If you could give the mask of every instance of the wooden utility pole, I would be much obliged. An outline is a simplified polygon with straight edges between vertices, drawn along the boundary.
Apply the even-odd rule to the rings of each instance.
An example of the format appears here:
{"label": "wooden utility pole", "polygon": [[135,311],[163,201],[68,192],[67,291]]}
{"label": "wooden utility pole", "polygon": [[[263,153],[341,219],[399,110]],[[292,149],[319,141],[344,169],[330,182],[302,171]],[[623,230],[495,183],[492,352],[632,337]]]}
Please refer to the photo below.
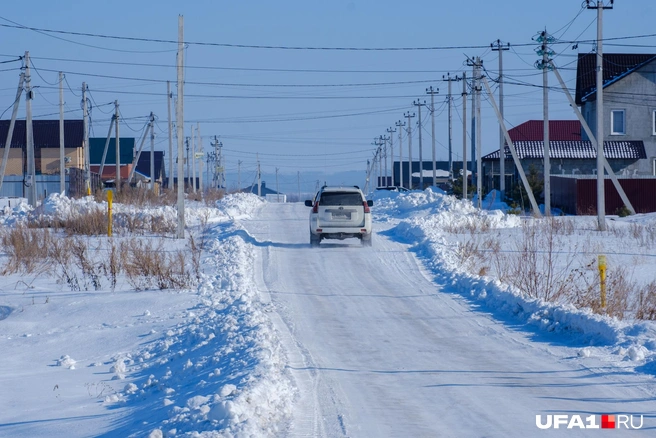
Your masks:
{"label": "wooden utility pole", "polygon": [[184,66],[184,61],[183,57],[184,53],[183,30],[183,16],[179,14],[178,21],[178,40],[177,63],[177,93],[176,120],[178,155],[177,175],[178,179],[177,196],[178,224],[176,237],[179,239],[184,239],[184,229],[185,225],[184,216],[184,168],[183,164],[184,150],[184,127],[183,104]]}
{"label": "wooden utility pole", "polygon": [[[432,166],[433,170],[432,174],[433,180],[432,185],[435,186],[437,185],[437,176],[436,171],[437,169],[435,135],[435,114],[434,95],[439,93],[439,89],[435,89],[431,86],[426,89],[426,93],[431,95],[431,105],[430,109],[431,115],[431,122],[432,144]],[[449,164],[451,157],[451,145],[450,126],[450,122],[449,124]],[[451,83],[449,80],[449,94],[451,87]],[[449,103],[449,117],[450,115],[450,101]]]}
{"label": "wooden utility pole", "polygon": [[258,197],[261,197],[261,173],[259,157],[259,152],[256,156],[257,162],[257,191]]}
{"label": "wooden utility pole", "polygon": [[63,72],[59,71],[59,105],[60,109],[59,128],[60,157],[60,194],[65,196],[65,148],[64,125],[64,102],[63,85],[64,77]]}
{"label": "wooden utility pole", "polygon": [[36,195],[35,158],[32,117],[32,107],[33,91],[31,85],[30,66],[29,51],[25,51],[25,64],[26,100],[26,143],[27,165],[27,181],[24,183],[27,188],[27,197],[29,205],[36,208],[37,197]]}
{"label": "wooden utility pole", "polygon": [[[491,44],[491,51],[499,51],[499,76],[498,81],[499,89],[499,108],[502,118],[504,117],[503,90],[503,52],[509,50],[510,43],[502,44],[500,38],[497,41]],[[501,201],[505,201],[505,140],[502,128],[499,126],[500,148],[500,156],[499,160],[500,176],[500,186],[499,184]]]}

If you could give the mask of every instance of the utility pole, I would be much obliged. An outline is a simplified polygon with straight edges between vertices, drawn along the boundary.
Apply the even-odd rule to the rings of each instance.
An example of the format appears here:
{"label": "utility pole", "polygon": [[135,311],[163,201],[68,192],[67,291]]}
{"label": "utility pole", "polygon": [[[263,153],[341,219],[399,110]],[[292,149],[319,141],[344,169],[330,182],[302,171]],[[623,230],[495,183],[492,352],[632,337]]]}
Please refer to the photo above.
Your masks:
{"label": "utility pole", "polygon": [[481,87],[479,86],[480,76],[480,70],[482,63],[480,57],[476,57],[474,60],[468,59],[467,64],[473,67],[473,89],[472,100],[473,104],[472,113],[472,133],[474,134],[472,140],[472,172],[476,182],[477,194],[477,207],[482,209],[482,177],[481,144],[480,140],[481,132],[480,109],[480,97]]}
{"label": "utility pole", "polygon": [[402,134],[404,129],[405,123],[399,120],[394,124],[398,128],[399,144],[399,183],[400,187],[404,187],[403,178],[403,168],[402,145]]}
{"label": "utility pole", "polygon": [[173,134],[173,128],[171,110],[172,96],[173,96],[170,85],[170,81],[167,81],[167,99],[168,121],[168,133],[169,155],[169,174],[167,188],[171,191],[173,188]]}
{"label": "utility pole", "polygon": [[[439,89],[435,89],[431,86],[426,89],[426,93],[431,95],[431,105],[430,109],[431,115],[432,146],[432,154],[433,180],[432,185],[435,186],[437,185],[437,176],[436,171],[437,169],[435,135],[435,114],[434,95],[439,93]],[[452,171],[451,166],[451,145],[450,114],[450,100],[449,101],[449,167],[449,171]],[[449,77],[449,97],[450,99],[451,86],[451,81]]]}
{"label": "utility pole", "polygon": [[384,186],[389,186],[388,179],[387,181],[388,175],[388,169],[387,164],[388,158],[387,147],[387,143],[391,138],[392,137],[382,136],[383,144],[383,150],[385,167],[384,172]]}
{"label": "utility pole", "polygon": [[195,126],[191,125],[191,169],[192,174],[191,179],[192,187],[192,191],[195,195],[196,191],[196,160],[195,156],[196,152],[196,147],[194,127]]}
{"label": "utility pole", "polygon": [[241,167],[242,161],[240,160],[239,159],[237,163],[238,165],[238,173],[237,190],[240,191],[241,191]]}
{"label": "utility pole", "polygon": [[383,144],[383,136],[379,136],[378,138],[374,140],[373,144],[377,147],[376,152],[376,159],[374,159],[374,164],[377,160],[378,164],[378,174],[376,187],[382,186],[382,164],[381,166],[382,151],[381,147]]}
{"label": "utility pole", "polygon": [[60,156],[60,194],[63,195],[65,194],[65,148],[64,125],[64,104],[63,83],[64,79],[63,72],[59,71],[59,105],[60,109],[59,130]]}
{"label": "utility pole", "polygon": [[554,39],[548,35],[546,29],[540,33],[536,41],[541,42],[541,46],[537,50],[538,55],[542,55],[542,60],[537,62],[536,65],[539,69],[542,69],[543,81],[543,116],[544,156],[544,169],[543,173],[544,181],[544,188],[545,216],[551,216],[550,181],[550,142],[548,102],[548,72],[550,68],[550,56],[554,54],[549,49],[548,44]]}
{"label": "utility pole", "polygon": [[[36,189],[35,166],[35,157],[33,131],[32,120],[32,107],[33,91],[31,86],[30,65],[29,51],[25,51],[25,67],[26,97],[26,143],[27,165],[27,181],[25,184],[27,188],[27,196],[29,205],[36,208]],[[11,146],[9,145],[5,145],[6,148]]]}
{"label": "utility pole", "polygon": [[258,197],[261,197],[261,171],[259,157],[259,152],[256,156],[257,164],[257,191]]}
{"label": "utility pole", "polygon": [[89,132],[88,123],[88,104],[86,95],[87,89],[86,82],[83,82],[82,87],[83,120],[83,125],[85,164],[85,172],[86,194],[87,196],[91,195],[91,185],[90,162]]}
{"label": "utility pole", "polygon": [[23,87],[25,80],[25,73],[21,72],[19,76],[19,82],[18,86],[15,100],[13,106],[12,116],[9,127],[5,144],[2,163],[0,166],[0,190],[2,187],[4,178],[11,145],[13,137],[14,128],[21,97],[23,91]]}
{"label": "utility pole", "polygon": [[[503,51],[509,50],[510,43],[502,44],[500,38],[497,41],[491,44],[491,51],[499,51],[499,75],[498,79],[499,91],[499,108],[502,119],[504,116],[503,93]],[[500,176],[500,196],[502,203],[505,199],[505,140],[502,127],[499,127],[500,147],[500,156],[499,160]]]}
{"label": "utility pole", "polygon": [[586,0],[588,9],[597,9],[597,47],[596,66],[596,114],[597,118],[596,129],[597,151],[597,201],[598,227],[599,231],[606,231],[605,212],[605,191],[604,186],[605,179],[603,162],[605,158],[604,153],[604,128],[603,123],[604,119],[603,106],[603,48],[602,44],[603,28],[603,9],[612,9],[614,1],[610,0],[610,6],[605,6],[603,0],[596,0],[594,6],[591,5],[591,0]]}
{"label": "utility pole", "polygon": [[199,166],[199,182],[201,197],[204,189],[203,182],[203,172],[202,168],[203,164],[204,150],[202,143],[202,139],[199,122],[197,122],[198,147],[198,154],[200,155]]}
{"label": "utility pole", "polygon": [[422,106],[426,106],[426,100],[423,103],[418,100],[413,102],[413,105],[418,107],[418,122],[419,144],[419,156],[420,186],[420,190],[424,191],[424,176],[423,161],[423,157],[422,150],[423,152],[422,135],[422,123],[421,110]]}
{"label": "utility pole", "polygon": [[477,74],[475,78],[477,85],[475,89],[476,99],[476,147],[477,179],[476,177],[477,186],[478,208],[482,209],[482,199],[483,195],[482,190],[482,155],[481,132],[481,94],[482,88],[480,84],[482,61],[478,56],[475,61],[478,63]]}
{"label": "utility pole", "polygon": [[222,149],[223,145],[221,141],[218,142],[219,158],[220,167],[219,170],[219,181],[221,188],[225,191],[226,187],[225,168],[224,160],[225,161],[222,151]]}
{"label": "utility pole", "polygon": [[408,179],[409,184],[408,189],[413,190],[412,179],[412,172],[413,168],[412,155],[412,136],[411,123],[411,119],[415,117],[414,113],[407,112],[403,115],[408,119],[407,123],[408,141],[408,157],[409,165],[408,174],[409,172]]}
{"label": "utility pole", "polygon": [[115,112],[114,116],[115,122],[115,167],[116,171],[115,182],[115,189],[117,193],[121,191],[121,184],[120,161],[120,148],[119,125],[119,105],[117,100],[115,100]]}
{"label": "utility pole", "polygon": [[462,93],[463,109],[462,113],[463,125],[463,134],[462,138],[463,140],[462,173],[463,171],[462,180],[462,196],[464,200],[468,199],[468,192],[467,155],[467,93],[467,87],[466,72],[463,72],[463,89]]}
{"label": "utility pole", "polygon": [[178,176],[177,196],[178,224],[176,237],[179,239],[184,239],[184,228],[185,224],[184,217],[184,165],[183,161],[184,149],[184,111],[183,107],[184,71],[184,51],[183,28],[184,20],[182,15],[178,16],[178,39],[177,62],[177,90],[176,121],[178,156],[177,174]]}
{"label": "utility pole", "polygon": [[280,201],[279,184],[278,180],[278,176],[279,168],[277,168],[275,169],[276,183],[277,200],[278,204]]}
{"label": "utility pole", "polygon": [[393,133],[397,131],[391,127],[386,129],[386,132],[390,134],[388,138],[389,138],[390,144],[390,162],[391,170],[390,168],[391,178],[391,183],[390,185],[394,186],[394,163],[393,165],[394,158],[393,135]]}
{"label": "utility pole", "polygon": [[186,145],[186,161],[185,159],[186,165],[186,186],[188,186],[190,179],[190,168],[189,153],[190,149],[189,142],[190,137],[186,137],[185,139]]}
{"label": "utility pole", "polygon": [[150,136],[151,143],[150,152],[150,190],[154,192],[155,186],[155,170],[154,147],[154,142],[155,138],[154,131],[154,116],[151,111],[150,118],[151,123]]}

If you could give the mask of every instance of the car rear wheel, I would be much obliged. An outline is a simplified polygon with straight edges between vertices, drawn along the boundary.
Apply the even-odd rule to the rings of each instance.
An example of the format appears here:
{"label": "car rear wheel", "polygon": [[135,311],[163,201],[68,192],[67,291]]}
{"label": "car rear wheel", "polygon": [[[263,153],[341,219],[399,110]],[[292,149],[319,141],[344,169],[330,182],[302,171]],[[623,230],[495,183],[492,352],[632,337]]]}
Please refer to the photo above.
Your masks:
{"label": "car rear wheel", "polygon": [[319,247],[320,241],[321,239],[319,235],[316,235],[311,233],[310,236],[310,241],[311,247]]}
{"label": "car rear wheel", "polygon": [[362,236],[361,241],[362,245],[364,246],[371,247],[372,245],[372,234],[367,235],[369,236]]}

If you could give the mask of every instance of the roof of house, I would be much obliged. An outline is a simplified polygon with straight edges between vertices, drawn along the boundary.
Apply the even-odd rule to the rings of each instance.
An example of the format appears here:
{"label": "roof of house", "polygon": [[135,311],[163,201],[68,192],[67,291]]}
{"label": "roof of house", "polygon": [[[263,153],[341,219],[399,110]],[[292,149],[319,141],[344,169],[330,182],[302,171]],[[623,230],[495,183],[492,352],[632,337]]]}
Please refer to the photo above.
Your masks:
{"label": "roof of house", "polygon": [[[605,87],[617,81],[652,61],[656,59],[656,54],[625,54],[603,53],[603,82]],[[596,100],[596,77],[597,57],[596,53],[578,54],[575,103],[580,106],[584,101],[587,102]]]}
{"label": "roof of house", "polygon": [[[596,159],[597,154],[596,149],[590,141],[550,141],[550,158],[559,159]],[[642,159],[646,158],[646,153],[643,141],[604,141],[604,154],[607,159]],[[540,159],[544,158],[544,141],[519,141],[514,143],[517,153],[519,159]],[[498,160],[500,156],[499,150],[484,156],[481,160]],[[507,146],[505,150],[506,159],[513,159],[510,150]]]}
{"label": "roof of house", "polygon": [[[261,187],[260,192],[263,197],[267,194],[278,194],[278,192],[274,190],[270,189],[266,187],[266,184],[263,180],[261,183]],[[241,192],[258,194],[258,187],[256,182],[255,184],[240,190]]]}
{"label": "roof of house", "polygon": [[[146,176],[150,176],[150,151],[142,151],[137,162],[136,171]],[[164,151],[154,151],[154,166],[155,178],[157,179],[161,176],[165,176],[160,172],[163,172],[164,156]]]}
{"label": "roof of house", "polygon": [[[134,154],[135,138],[126,137],[119,140],[120,154],[120,161],[121,165],[127,164],[131,164],[133,160]],[[101,163],[106,141],[106,138],[89,138],[90,154],[90,164],[100,165]],[[107,153],[105,160],[105,165],[115,165],[115,156],[116,152],[115,142],[115,138],[110,138]]]}
{"label": "roof of house", "polygon": [[[59,120],[33,120],[33,135],[35,148],[59,148]],[[70,147],[82,147],[83,139],[83,120],[64,120],[64,136],[65,146]],[[14,130],[11,142],[11,148],[23,148],[26,144],[26,120],[15,120]],[[10,120],[0,120],[0,147],[4,148],[8,133],[10,124]]]}
{"label": "roof of house", "polygon": [[[549,136],[550,140],[561,141],[577,141],[581,140],[581,123],[577,120],[549,120]],[[544,120],[529,120],[509,130],[508,133],[513,143],[520,141],[541,141],[544,137]]]}

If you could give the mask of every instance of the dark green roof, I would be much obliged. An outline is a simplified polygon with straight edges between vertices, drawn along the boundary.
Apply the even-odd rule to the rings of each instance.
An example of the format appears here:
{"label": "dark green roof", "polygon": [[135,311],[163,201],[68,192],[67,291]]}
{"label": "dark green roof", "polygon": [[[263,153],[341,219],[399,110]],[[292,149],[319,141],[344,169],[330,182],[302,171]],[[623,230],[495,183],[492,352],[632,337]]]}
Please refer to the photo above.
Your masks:
{"label": "dark green roof", "polygon": [[[103,153],[106,141],[106,138],[89,138],[90,154],[90,164],[95,165],[100,165],[102,160]],[[135,139],[133,138],[120,138],[120,164],[132,164],[134,153]],[[114,138],[110,138],[108,149],[105,161],[105,165],[114,165],[116,153],[115,140]]]}

